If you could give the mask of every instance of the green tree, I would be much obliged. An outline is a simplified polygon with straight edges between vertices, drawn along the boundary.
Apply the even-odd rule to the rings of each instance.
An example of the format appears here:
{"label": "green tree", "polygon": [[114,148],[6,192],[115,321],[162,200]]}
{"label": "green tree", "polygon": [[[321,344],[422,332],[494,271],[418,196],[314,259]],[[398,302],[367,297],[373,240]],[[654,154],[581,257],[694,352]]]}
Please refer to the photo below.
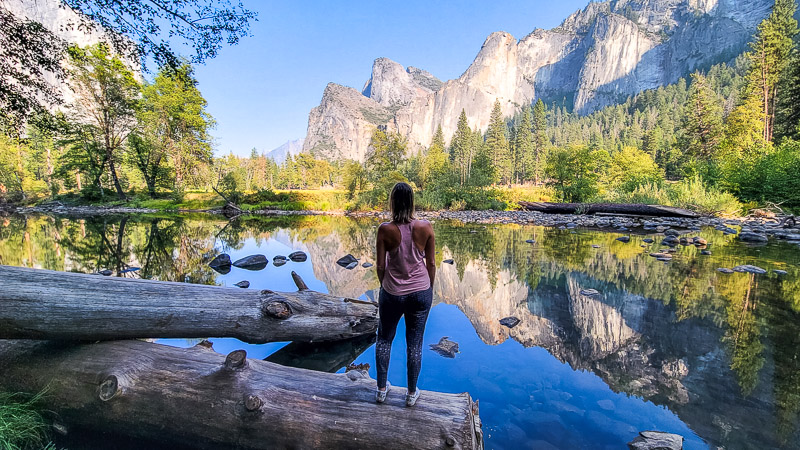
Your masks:
{"label": "green tree", "polygon": [[93,145],[87,145],[86,150],[101,152],[101,168],[107,167],[114,188],[120,200],[126,198],[116,168],[120,158],[120,152],[130,134],[136,126],[136,104],[140,87],[132,73],[119,58],[111,53],[109,47],[104,44],[99,44],[83,49],[73,47],[69,50],[72,67],[70,79],[76,98],[70,109],[70,119],[83,139],[92,141]]}
{"label": "green tree", "polygon": [[517,161],[516,174],[517,180],[522,181],[526,181],[534,178],[535,159],[532,126],[531,108],[527,106],[523,108],[519,123],[515,126],[516,130],[513,143],[515,160]]}
{"label": "green tree", "polygon": [[663,171],[655,162],[651,156],[647,153],[634,147],[630,147],[626,146],[621,150],[614,153],[611,157],[608,169],[607,180],[612,187],[620,189],[625,192],[631,192],[640,186],[649,183],[658,183],[663,180]]}
{"label": "green tree", "polygon": [[793,16],[796,9],[795,0],[776,0],[770,15],[759,24],[751,46],[752,51],[748,54],[752,64],[748,75],[749,95],[758,95],[760,102],[760,114],[763,125],[763,139],[766,143],[772,141],[775,116],[775,106],[777,85],[780,77],[789,62],[789,58],[793,44],[793,38],[797,32],[797,22]]}
{"label": "green tree", "polygon": [[446,150],[443,132],[440,125],[437,128],[430,146],[425,154],[422,166],[422,183],[423,189],[434,188],[448,182],[449,174],[451,170]]}
{"label": "green tree", "polygon": [[589,200],[599,192],[599,180],[608,163],[609,155],[605,150],[593,150],[586,146],[572,146],[570,147],[554,149],[548,157],[545,172],[550,179],[549,183],[557,190],[563,200],[569,202],[583,202]]}
{"label": "green tree", "polygon": [[544,165],[545,157],[545,153],[547,149],[547,134],[546,109],[544,104],[540,98],[536,103],[533,109],[532,125],[533,143],[533,155],[529,179],[532,179],[538,185]]}
{"label": "green tree", "polygon": [[[207,102],[199,91],[192,67],[185,63],[174,70],[164,66],[156,76],[153,83],[147,83],[143,86],[138,118],[142,138],[147,141],[146,145],[133,148],[137,153],[137,161],[143,158],[137,150],[144,149],[153,154],[144,159],[161,164],[170,163],[174,172],[174,188],[181,193],[185,188],[185,179],[188,174],[192,173],[197,165],[209,161],[211,157],[211,139],[207,131],[215,125],[214,119],[206,111]],[[148,184],[151,195],[155,195],[154,187]],[[152,172],[160,171],[160,168],[154,168]],[[250,176],[246,185],[249,190]],[[137,164],[141,171],[144,166]]]}
{"label": "green tree", "polygon": [[710,159],[715,155],[717,147],[723,135],[721,106],[718,102],[715,94],[708,85],[706,77],[696,71],[692,76],[692,82],[688,101],[685,107],[685,117],[683,125],[685,144],[685,151],[693,157],[706,161]]}
{"label": "green tree", "polygon": [[473,161],[475,148],[472,130],[469,127],[465,111],[462,109],[459,118],[456,131],[451,140],[450,158],[459,176],[460,185],[465,185],[468,181],[470,177],[472,161]]}
{"label": "green tree", "polygon": [[511,183],[513,178],[512,165],[509,143],[506,135],[507,131],[507,127],[503,118],[500,101],[496,100],[490,117],[490,121],[485,140],[486,149],[491,159],[497,178],[491,181],[499,181],[503,183]]}
{"label": "green tree", "polygon": [[[127,0],[63,0],[63,7],[79,13],[79,18],[63,24],[66,28],[104,31],[116,53],[131,61],[142,61],[151,56],[159,66],[167,65],[176,68],[182,64],[172,45],[193,50],[192,62],[201,63],[217,54],[224,43],[237,44],[240,38],[248,35],[250,22],[256,19],[256,14],[244,8],[241,3],[221,2],[214,0],[169,0],[149,1]],[[11,117],[19,128],[35,111],[62,100],[48,77],[54,73],[56,80],[66,80],[67,73],[61,63],[64,55],[64,42],[40,24],[20,19],[11,13],[0,2],[0,109],[6,118]]]}

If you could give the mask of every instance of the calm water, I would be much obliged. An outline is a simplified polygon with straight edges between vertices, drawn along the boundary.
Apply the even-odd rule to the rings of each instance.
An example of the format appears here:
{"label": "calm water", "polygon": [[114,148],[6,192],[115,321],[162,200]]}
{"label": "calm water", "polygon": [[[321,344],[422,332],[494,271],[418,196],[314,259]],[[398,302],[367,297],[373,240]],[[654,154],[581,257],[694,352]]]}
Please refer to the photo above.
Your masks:
{"label": "calm water", "polygon": [[[707,238],[712,255],[701,255],[697,248],[679,246],[672,262],[659,262],[647,254],[662,246],[642,244],[646,235],[633,235],[629,244],[614,240],[619,234],[582,230],[560,230],[510,225],[490,226],[436,222],[438,268],[433,306],[427,328],[420,387],[447,392],[468,392],[478,400],[488,449],[540,448],[622,448],[642,430],[652,429],[682,434],[686,448],[799,448],[800,364],[800,252],[796,245],[774,242],[761,247],[748,246],[711,228],[695,234]],[[331,217],[239,219],[231,223],[212,216],[149,216],[76,219],[31,216],[0,218],[0,264],[89,273],[106,268],[119,272],[134,266],[142,269],[121,276],[231,286],[242,279],[250,281],[252,289],[295,290],[289,273],[296,270],[312,289],[355,298],[376,299],[378,284],[374,269],[344,270],[334,262],[349,252],[364,261],[374,262],[373,245],[377,221]],[[321,370],[341,371],[348,362],[369,363],[374,378],[374,349],[369,339],[325,348],[283,343],[248,345],[233,339],[211,339],[218,353],[245,347],[249,356]],[[285,255],[297,249],[309,253],[309,260],[254,272],[235,268],[223,276],[206,265],[219,252],[229,252],[233,260],[250,254]],[[391,359],[389,379],[394,386],[406,386],[402,321]],[[445,335],[459,343],[461,352],[452,360],[427,349]],[[715,269],[750,263],[771,270],[767,275],[723,274]],[[508,315],[522,319],[511,331],[497,322]],[[192,346],[187,340],[160,340],[171,345]],[[594,288],[601,294],[589,297],[580,292]],[[771,269],[787,270],[789,275],[777,276]],[[454,258],[453,266],[441,261]]]}

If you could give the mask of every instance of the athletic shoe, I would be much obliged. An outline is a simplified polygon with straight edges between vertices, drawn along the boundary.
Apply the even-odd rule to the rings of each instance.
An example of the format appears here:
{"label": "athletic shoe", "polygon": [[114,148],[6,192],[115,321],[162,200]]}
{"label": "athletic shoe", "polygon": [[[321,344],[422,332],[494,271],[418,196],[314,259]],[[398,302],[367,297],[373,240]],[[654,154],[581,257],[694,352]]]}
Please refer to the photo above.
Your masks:
{"label": "athletic shoe", "polygon": [[420,390],[416,389],[414,393],[407,393],[406,398],[406,406],[410,407],[415,405],[416,402],[420,395]]}
{"label": "athletic shoe", "polygon": [[388,393],[390,389],[390,385],[387,381],[386,389],[382,391],[380,389],[376,389],[376,402],[379,403],[384,403],[386,399]]}

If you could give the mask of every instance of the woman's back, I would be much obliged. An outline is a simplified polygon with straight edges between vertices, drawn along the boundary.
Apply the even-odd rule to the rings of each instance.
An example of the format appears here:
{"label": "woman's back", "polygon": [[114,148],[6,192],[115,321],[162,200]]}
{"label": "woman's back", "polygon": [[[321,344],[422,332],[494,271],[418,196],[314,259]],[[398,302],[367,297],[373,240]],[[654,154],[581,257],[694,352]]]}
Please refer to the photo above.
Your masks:
{"label": "woman's back", "polygon": [[383,281],[383,286],[386,290],[394,295],[403,295],[413,292],[428,289],[430,285],[430,280],[426,265],[424,248],[429,235],[427,229],[431,226],[426,222],[414,220],[408,223],[385,223],[380,226],[384,229],[387,243],[386,262],[386,271]]}

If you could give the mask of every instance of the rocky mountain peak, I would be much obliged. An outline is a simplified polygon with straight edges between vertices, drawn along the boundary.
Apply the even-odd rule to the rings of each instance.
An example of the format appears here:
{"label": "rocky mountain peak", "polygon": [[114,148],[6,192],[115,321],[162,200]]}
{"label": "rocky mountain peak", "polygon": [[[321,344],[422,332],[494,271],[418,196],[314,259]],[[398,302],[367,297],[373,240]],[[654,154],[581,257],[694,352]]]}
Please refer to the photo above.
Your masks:
{"label": "rocky mountain peak", "polygon": [[[464,110],[471,126],[486,130],[493,103],[499,99],[504,115],[509,116],[538,98],[585,115],[645,90],[672,83],[696,70],[733,58],[744,50],[758,23],[769,14],[774,0],[613,0],[593,3],[567,17],[561,25],[551,30],[536,29],[519,41],[506,31],[489,34],[472,63],[459,78],[442,83],[425,71],[401,65],[386,58],[379,58],[374,63],[371,77],[362,92],[326,89],[321,105],[311,112],[304,150],[344,158],[362,160],[371,134],[368,130],[378,125],[407,137],[410,153],[429,146],[437,126],[441,125],[447,139],[454,133],[460,111]],[[331,108],[332,96],[350,105],[346,108]]]}

